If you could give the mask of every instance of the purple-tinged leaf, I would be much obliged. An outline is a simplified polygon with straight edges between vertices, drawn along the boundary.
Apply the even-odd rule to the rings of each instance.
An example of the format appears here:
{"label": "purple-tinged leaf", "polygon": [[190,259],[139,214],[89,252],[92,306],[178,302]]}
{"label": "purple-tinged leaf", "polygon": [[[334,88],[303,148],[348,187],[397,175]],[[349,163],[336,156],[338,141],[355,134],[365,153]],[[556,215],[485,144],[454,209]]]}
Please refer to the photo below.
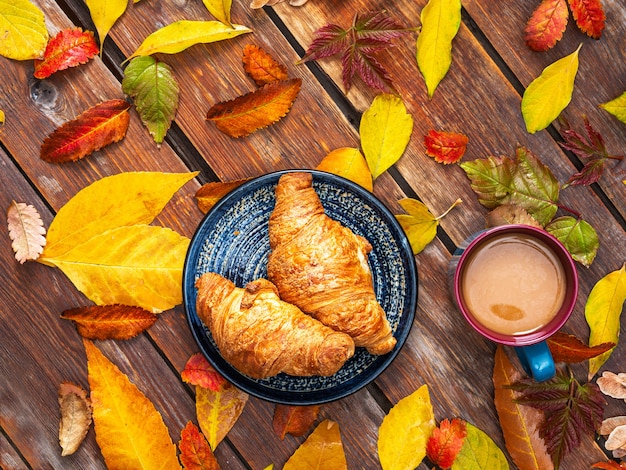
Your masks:
{"label": "purple-tinged leaf", "polygon": [[393,39],[400,37],[411,30],[406,29],[399,23],[392,18],[386,15],[384,11],[372,11],[362,14],[356,14],[353,25],[357,41],[364,39],[369,39],[383,42],[389,45]]}
{"label": "purple-tinged leaf", "polygon": [[348,32],[337,25],[333,24],[329,24],[322,27],[315,32],[313,40],[300,62],[305,62],[329,57],[339,53],[346,49],[350,44],[350,40],[348,37]]}

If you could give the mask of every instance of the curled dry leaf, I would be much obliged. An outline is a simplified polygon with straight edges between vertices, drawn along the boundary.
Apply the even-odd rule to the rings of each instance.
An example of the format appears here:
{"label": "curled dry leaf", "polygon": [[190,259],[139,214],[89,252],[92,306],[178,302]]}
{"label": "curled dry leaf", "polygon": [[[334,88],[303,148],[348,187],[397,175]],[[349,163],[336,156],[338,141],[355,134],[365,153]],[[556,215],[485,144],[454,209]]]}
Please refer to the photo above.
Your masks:
{"label": "curled dry leaf", "polygon": [[47,162],[56,163],[61,163],[78,160],[112,143],[120,141],[126,134],[130,119],[128,112],[130,105],[126,100],[113,99],[99,104],[87,110],[73,120],[67,122],[57,129],[44,140],[40,150],[40,157]]}
{"label": "curled dry leaf", "polygon": [[297,437],[305,435],[319,416],[320,405],[302,406],[292,406],[277,404],[275,408],[273,419],[273,429],[276,434],[282,441],[287,433]]}
{"label": "curled dry leaf", "polygon": [[201,211],[206,214],[221,198],[237,187],[247,180],[247,179],[238,180],[229,182],[215,182],[207,183],[200,187],[195,194],[198,206]]}
{"label": "curled dry leaf", "polygon": [[501,225],[514,224],[518,224],[529,225],[538,228],[543,228],[526,210],[521,207],[510,204],[505,204],[495,208],[486,215],[486,225],[489,227],[493,227]]}
{"label": "curled dry leaf", "polygon": [[190,357],[181,373],[181,379],[187,383],[209,389],[215,392],[217,392],[228,383],[209,363],[202,353],[196,353]]}
{"label": "curled dry leaf", "polygon": [[78,332],[83,338],[99,340],[124,340],[129,339],[146,330],[156,322],[158,316],[139,307],[123,305],[105,305],[103,306],[89,306],[67,310],[62,313],[61,318],[73,321],[76,326]]}
{"label": "curled dry leaf", "polygon": [[15,258],[22,264],[28,260],[36,260],[41,254],[46,243],[45,235],[46,231],[40,216],[34,206],[12,201],[7,211],[7,220],[9,235],[12,241],[12,247],[15,253]]}
{"label": "curled dry leaf", "polygon": [[615,457],[624,457],[626,454],[626,425],[622,425],[615,428],[609,435],[606,441],[605,445],[606,449],[613,452]]}
{"label": "curled dry leaf", "polygon": [[260,47],[250,44],[245,46],[243,53],[243,59],[244,69],[249,76],[253,79],[257,86],[261,86],[278,81],[285,80],[288,78],[287,71],[284,65],[277,62],[273,57]]}
{"label": "curled dry leaf", "polygon": [[58,71],[86,63],[100,52],[92,31],[84,31],[80,28],[69,28],[61,31],[48,42],[42,60],[36,59],[34,65],[34,74],[35,78],[42,79],[46,78]]}
{"label": "curled dry leaf", "polygon": [[285,116],[289,111],[300,90],[302,81],[298,77],[268,84],[257,90],[229,101],[219,103],[211,107],[207,113],[206,119],[215,122],[217,128],[224,133],[234,138],[246,136],[255,131],[275,123]]}
{"label": "curled dry leaf", "polygon": [[92,409],[91,402],[87,396],[87,392],[81,387],[70,382],[62,382],[59,387],[58,400],[60,408],[61,416],[59,428],[59,442],[62,449],[62,456],[71,455],[77,450],[87,434],[92,421]]}
{"label": "curled dry leaf", "polygon": [[221,469],[206,439],[197,426],[190,421],[181,432],[181,439],[178,445],[180,452],[180,459],[184,470],[219,470]]}
{"label": "curled dry leaf", "polygon": [[623,399],[626,403],[626,373],[620,373],[616,374],[606,370],[597,380],[597,384],[602,392],[602,393],[616,399]]}

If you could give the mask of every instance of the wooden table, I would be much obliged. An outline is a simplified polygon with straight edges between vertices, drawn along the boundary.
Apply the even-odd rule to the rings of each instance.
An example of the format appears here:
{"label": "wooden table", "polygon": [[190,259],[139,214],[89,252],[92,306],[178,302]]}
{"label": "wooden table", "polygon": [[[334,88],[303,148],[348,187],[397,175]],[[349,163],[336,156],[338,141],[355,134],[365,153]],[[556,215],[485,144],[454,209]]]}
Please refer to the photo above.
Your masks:
{"label": "wooden table", "polygon": [[[158,149],[134,113],[125,139],[73,164],[55,165],[39,159],[40,144],[54,129],[100,101],[124,97],[120,85],[123,61],[154,29],[180,19],[212,19],[201,2],[144,0],[129,7],[105,41],[103,54],[86,65],[60,72],[43,81],[33,78],[33,62],[0,59],[0,108],[7,116],[0,130],[0,205],[5,211],[13,199],[35,205],[48,227],[56,211],[81,189],[104,176],[127,171],[200,171],[199,176],[178,192],[155,222],[191,237],[202,216],[193,197],[200,184],[256,176],[279,169],[314,168],[330,150],[359,145],[358,123],[376,94],[359,82],[345,95],[338,60],[330,59],[304,65],[294,65],[311,41],[313,31],[330,21],[348,27],[355,12],[384,9],[404,25],[417,26],[425,0],[386,2],[370,0],[331,1],[313,0],[298,8],[284,4],[253,11],[246,1],[233,2],[232,21],[249,26],[255,33],[215,44],[198,45],[178,54],[158,57],[171,66],[180,85],[180,103],[174,124],[162,146]],[[403,213],[396,201],[406,196],[420,199],[437,215],[460,197],[464,202],[443,219],[436,239],[416,257],[419,276],[419,298],[415,321],[407,342],[392,365],[371,385],[349,397],[323,406],[319,417],[339,422],[349,469],[379,469],[376,446],[378,426],[392,405],[424,384],[428,384],[437,420],[460,417],[487,432],[503,450],[504,443],[493,401],[492,369],[495,346],[470,330],[450,302],[446,287],[446,269],[453,250],[470,234],[484,227],[486,210],[477,201],[463,170],[457,165],[442,166],[426,155],[423,138],[430,129],[462,132],[470,138],[464,161],[495,155],[513,155],[518,144],[526,146],[548,165],[562,184],[582,163],[560,148],[558,126],[532,134],[527,133],[519,110],[522,91],[547,65],[582,46],[573,99],[562,115],[581,131],[584,115],[603,136],[610,153],[625,155],[626,126],[597,105],[619,96],[626,88],[626,4],[621,0],[603,0],[607,20],[602,39],[595,41],[579,32],[571,19],[562,40],[550,52],[533,53],[523,43],[523,27],[537,2],[474,0],[463,2],[463,20],[453,48],[453,65],[430,101],[415,62],[415,32],[404,37],[381,56],[415,121],[412,138],[402,160],[375,181],[374,193],[396,214]],[[0,466],[9,469],[105,468],[92,430],[74,456],[59,456],[57,386],[68,379],[88,389],[85,351],[73,324],[58,317],[64,310],[90,304],[60,271],[32,262],[21,265],[14,259],[5,223],[1,223],[0,252],[2,264],[0,340]],[[155,403],[176,443],[187,420],[195,421],[194,389],[180,380],[180,373],[189,357],[197,351],[181,305],[164,313],[147,332],[131,340],[98,342],[98,347]],[[250,92],[254,86],[241,68],[242,48],[249,43],[260,46],[286,65],[290,76],[303,78],[302,90],[286,120],[242,139],[230,139],[204,120],[210,105]],[[606,274],[620,268],[626,257],[626,191],[623,181],[626,162],[609,164],[598,185],[563,190],[560,202],[579,211],[598,231],[601,247],[591,268],[579,266],[580,297],[565,331],[586,339],[589,333],[583,312],[591,287]],[[273,462],[279,469],[305,438],[277,438],[270,429],[274,405],[251,397],[239,420],[215,453],[223,469],[261,469]],[[50,35],[74,25],[94,31],[87,7],[81,0],[33,0],[44,12]],[[606,458],[598,441],[588,439],[561,466],[565,469],[583,469]],[[621,343],[602,369],[624,372],[626,347]],[[624,404],[610,399],[604,416],[626,415]]]}

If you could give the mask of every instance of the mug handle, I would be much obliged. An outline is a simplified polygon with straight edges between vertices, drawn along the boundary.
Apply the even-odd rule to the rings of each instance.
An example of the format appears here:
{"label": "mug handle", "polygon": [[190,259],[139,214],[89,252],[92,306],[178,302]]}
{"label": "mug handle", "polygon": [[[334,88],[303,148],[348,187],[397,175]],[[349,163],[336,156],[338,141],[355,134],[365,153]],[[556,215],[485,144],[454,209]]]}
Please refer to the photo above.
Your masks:
{"label": "mug handle", "polygon": [[538,343],[526,346],[519,346],[514,348],[525,372],[533,377],[536,381],[540,382],[548,380],[555,376],[556,373],[554,361],[548,346],[544,340]]}

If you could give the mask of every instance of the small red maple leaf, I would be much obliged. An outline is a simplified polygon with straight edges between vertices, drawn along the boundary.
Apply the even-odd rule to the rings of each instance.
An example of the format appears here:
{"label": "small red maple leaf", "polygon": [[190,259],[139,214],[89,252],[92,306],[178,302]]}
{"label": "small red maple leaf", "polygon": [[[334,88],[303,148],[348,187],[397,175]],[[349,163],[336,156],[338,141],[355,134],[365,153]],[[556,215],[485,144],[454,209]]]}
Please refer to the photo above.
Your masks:
{"label": "small red maple leaf", "polygon": [[456,418],[451,421],[445,419],[441,422],[439,427],[434,429],[432,434],[427,441],[426,450],[428,459],[443,469],[447,469],[452,466],[463,445],[467,433],[465,421]]}
{"label": "small red maple leaf", "polygon": [[42,60],[35,60],[34,67],[34,74],[35,78],[42,79],[46,78],[58,71],[86,63],[93,57],[98,54],[99,50],[92,31],[84,31],[80,28],[63,29],[53,38],[48,43]]}
{"label": "small red maple leaf", "polygon": [[426,153],[434,158],[436,162],[446,164],[456,163],[461,159],[465,152],[468,141],[468,139],[465,135],[457,133],[430,130],[424,140],[426,148]]}

